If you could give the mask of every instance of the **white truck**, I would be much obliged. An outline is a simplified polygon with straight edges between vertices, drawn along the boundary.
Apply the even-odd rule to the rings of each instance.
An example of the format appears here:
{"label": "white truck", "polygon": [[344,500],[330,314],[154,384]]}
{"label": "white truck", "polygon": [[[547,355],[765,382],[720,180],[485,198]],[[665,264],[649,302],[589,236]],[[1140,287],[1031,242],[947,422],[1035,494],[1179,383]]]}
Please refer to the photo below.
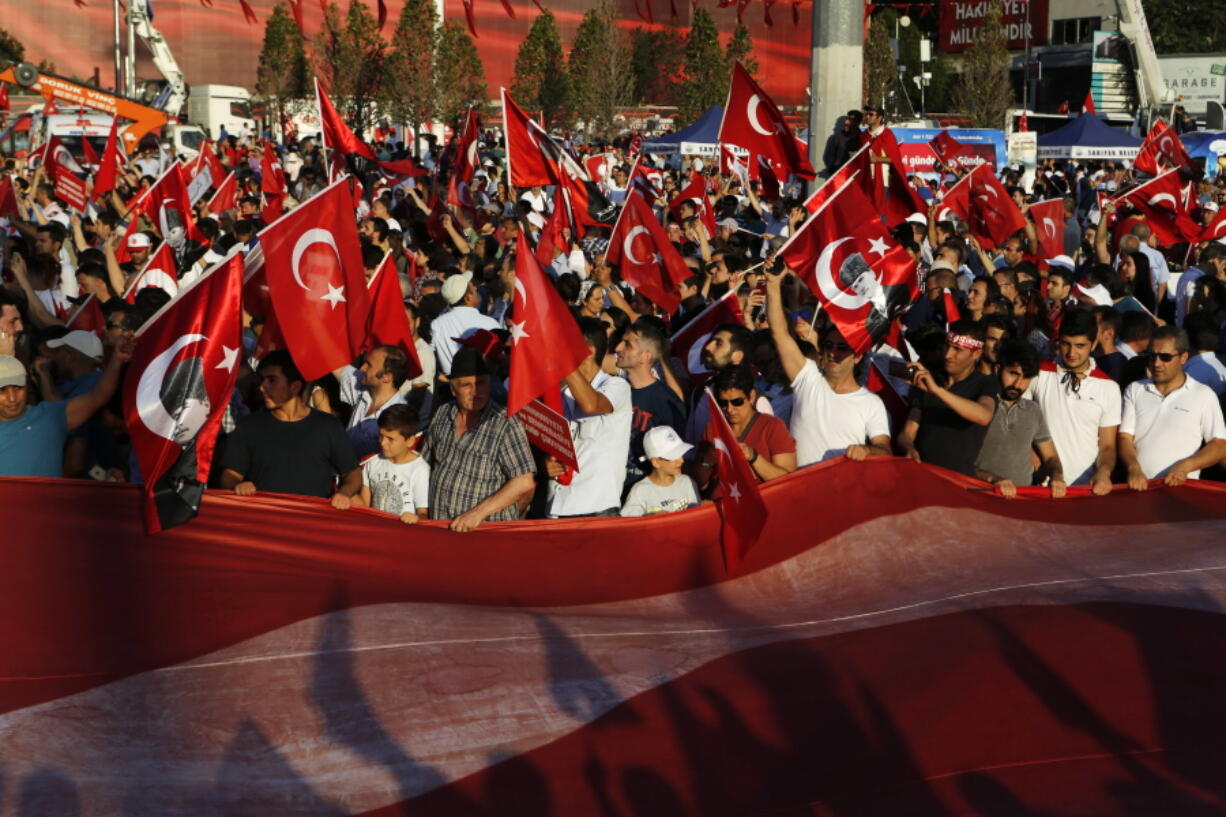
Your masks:
{"label": "white truck", "polygon": [[231,135],[240,135],[245,132],[255,133],[256,124],[251,112],[251,94],[243,87],[214,84],[190,85],[187,98],[187,120],[203,129],[208,136],[215,139],[219,137],[222,130]]}

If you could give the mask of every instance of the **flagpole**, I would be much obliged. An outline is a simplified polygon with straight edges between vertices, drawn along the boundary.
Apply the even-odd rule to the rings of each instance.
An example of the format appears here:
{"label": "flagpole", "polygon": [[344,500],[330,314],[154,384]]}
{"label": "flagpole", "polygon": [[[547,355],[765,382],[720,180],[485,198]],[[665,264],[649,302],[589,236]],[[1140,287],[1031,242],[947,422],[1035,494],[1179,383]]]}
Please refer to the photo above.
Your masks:
{"label": "flagpole", "polygon": [[113,49],[115,85],[115,94],[124,94],[121,46],[120,5],[120,0],[113,0]]}
{"label": "flagpole", "polygon": [[503,129],[505,148],[505,157],[507,169],[507,177],[508,189],[513,191],[514,187],[512,181],[513,177],[511,161],[511,149],[509,137],[509,129],[507,120],[508,108],[508,94],[505,87],[500,87],[500,94],[502,105],[502,113]]}

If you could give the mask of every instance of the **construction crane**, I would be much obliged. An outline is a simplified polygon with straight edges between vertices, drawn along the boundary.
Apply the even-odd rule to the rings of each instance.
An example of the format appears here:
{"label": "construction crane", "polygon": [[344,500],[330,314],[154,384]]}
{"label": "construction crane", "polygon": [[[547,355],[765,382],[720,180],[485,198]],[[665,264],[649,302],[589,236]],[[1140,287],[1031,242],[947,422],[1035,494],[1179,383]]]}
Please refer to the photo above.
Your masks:
{"label": "construction crane", "polygon": [[[172,116],[179,116],[188,97],[188,90],[184,74],[177,62],[165,38],[158,29],[154,27],[148,15],[146,3],[141,0],[132,0],[127,3],[128,21],[149,50],[155,66],[165,79],[166,85],[153,104]],[[130,59],[134,59],[134,55],[130,55]]]}

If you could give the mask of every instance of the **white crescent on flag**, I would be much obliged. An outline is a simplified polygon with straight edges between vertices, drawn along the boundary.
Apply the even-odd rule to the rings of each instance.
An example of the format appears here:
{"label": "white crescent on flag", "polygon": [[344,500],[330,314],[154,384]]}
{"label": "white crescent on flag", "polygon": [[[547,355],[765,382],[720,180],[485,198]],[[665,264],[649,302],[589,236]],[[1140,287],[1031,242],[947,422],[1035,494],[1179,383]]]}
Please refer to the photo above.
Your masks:
{"label": "white crescent on flag", "polygon": [[143,423],[155,434],[168,440],[174,440],[176,423],[162,403],[161,394],[167,371],[175,355],[187,345],[208,339],[202,334],[185,334],[176,339],[168,348],[153,358],[139,378],[137,390],[137,411]]}

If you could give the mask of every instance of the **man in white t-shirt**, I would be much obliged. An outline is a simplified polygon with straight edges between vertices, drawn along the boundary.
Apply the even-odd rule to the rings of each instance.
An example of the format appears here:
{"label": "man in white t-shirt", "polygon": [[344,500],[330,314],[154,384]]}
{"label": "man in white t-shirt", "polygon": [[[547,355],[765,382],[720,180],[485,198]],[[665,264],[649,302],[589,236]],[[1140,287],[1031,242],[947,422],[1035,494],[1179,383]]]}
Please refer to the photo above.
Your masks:
{"label": "man in white t-shirt", "polygon": [[1188,338],[1183,329],[1165,326],[1155,328],[1147,358],[1151,377],[1132,383],[1125,392],[1119,438],[1120,458],[1128,469],[1128,485],[1135,490],[1146,490],[1149,480],[1164,477],[1166,485],[1180,485],[1187,479],[1199,479],[1200,470],[1226,458],[1226,428],[1218,399],[1211,389],[1186,375],[1182,368],[1188,357]]}
{"label": "man in white t-shirt", "polygon": [[551,479],[548,486],[547,514],[550,518],[584,516],[619,516],[630,441],[633,412],[630,384],[624,379],[607,374],[600,368],[607,349],[607,336],[604,323],[594,318],[580,318],[579,323],[590,354],[566,379],[562,395],[566,418],[569,422],[578,464],[578,472],[567,472],[560,462],[552,458],[547,459],[547,472]]}
{"label": "man in white t-shirt", "polygon": [[357,504],[393,514],[408,525],[428,515],[430,470],[428,463],[412,449],[420,426],[416,414],[405,404],[396,404],[381,413],[378,420],[380,455],[367,461],[362,469],[362,483]]}
{"label": "man in white t-shirt", "polygon": [[1121,414],[1121,398],[1118,384],[1096,366],[1091,353],[1098,331],[1093,313],[1076,309],[1063,317],[1057,347],[1057,362],[1044,362],[1024,395],[1040,404],[1064,471],[1066,482],[1071,485],[1090,485],[1093,495],[1104,495],[1112,491],[1111,473],[1117,458],[1116,440]]}
{"label": "man in white t-shirt", "polygon": [[767,271],[767,315],[771,333],[784,372],[791,383],[794,395],[790,431],[797,444],[797,463],[800,467],[841,456],[860,461],[871,455],[887,456],[891,453],[888,415],[880,398],[860,386],[855,377],[855,367],[864,357],[855,353],[838,331],[832,328],[824,332],[819,342],[819,364],[806,358],[790,334],[782,303],[781,283],[784,275]]}

